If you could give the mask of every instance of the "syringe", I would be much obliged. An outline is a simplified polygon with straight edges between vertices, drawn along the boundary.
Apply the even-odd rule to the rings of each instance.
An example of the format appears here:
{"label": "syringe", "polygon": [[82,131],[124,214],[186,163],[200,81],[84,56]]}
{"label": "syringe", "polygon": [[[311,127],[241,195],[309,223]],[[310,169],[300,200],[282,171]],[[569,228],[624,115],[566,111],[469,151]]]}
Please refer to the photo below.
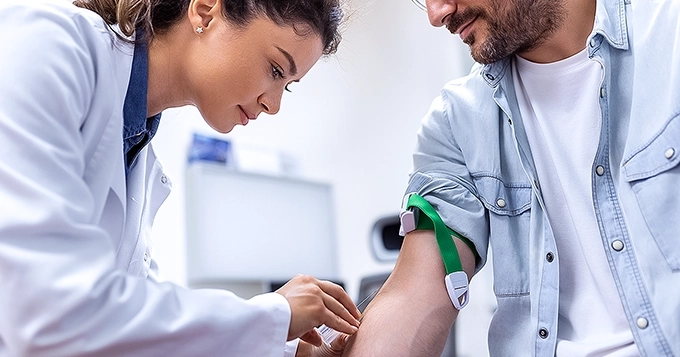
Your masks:
{"label": "syringe", "polygon": [[[323,324],[316,328],[325,344],[330,345],[341,333]],[[379,292],[379,288],[376,288],[358,304],[357,303],[357,308],[362,312],[375,295]]]}

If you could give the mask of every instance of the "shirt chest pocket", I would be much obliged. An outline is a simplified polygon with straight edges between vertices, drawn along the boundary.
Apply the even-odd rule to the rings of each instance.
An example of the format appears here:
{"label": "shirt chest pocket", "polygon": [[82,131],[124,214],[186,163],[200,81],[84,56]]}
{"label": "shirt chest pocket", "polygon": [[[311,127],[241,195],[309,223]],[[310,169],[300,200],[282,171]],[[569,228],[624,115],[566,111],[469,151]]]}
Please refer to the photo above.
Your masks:
{"label": "shirt chest pocket", "polygon": [[623,164],[623,171],[626,181],[630,183],[645,221],[661,252],[666,259],[672,270],[680,272],[680,196],[680,116],[676,116],[670,120],[664,128],[646,145],[631,155]]}
{"label": "shirt chest pocket", "polygon": [[525,295],[529,293],[530,281],[530,258],[530,212],[532,189],[529,183],[507,183],[498,178],[489,176],[479,176],[474,179],[479,198],[487,210],[489,215],[490,243],[493,254],[494,290],[497,297],[508,297]]}

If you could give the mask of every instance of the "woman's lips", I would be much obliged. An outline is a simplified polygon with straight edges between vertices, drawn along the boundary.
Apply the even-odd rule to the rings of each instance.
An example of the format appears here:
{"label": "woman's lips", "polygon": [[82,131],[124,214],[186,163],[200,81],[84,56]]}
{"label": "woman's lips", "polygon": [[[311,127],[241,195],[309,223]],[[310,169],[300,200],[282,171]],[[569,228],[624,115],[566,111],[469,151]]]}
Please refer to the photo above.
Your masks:
{"label": "woman's lips", "polygon": [[240,106],[238,106],[241,112],[240,114],[241,122],[242,125],[246,125],[250,120],[252,120],[256,119],[256,115],[254,115],[246,111]]}

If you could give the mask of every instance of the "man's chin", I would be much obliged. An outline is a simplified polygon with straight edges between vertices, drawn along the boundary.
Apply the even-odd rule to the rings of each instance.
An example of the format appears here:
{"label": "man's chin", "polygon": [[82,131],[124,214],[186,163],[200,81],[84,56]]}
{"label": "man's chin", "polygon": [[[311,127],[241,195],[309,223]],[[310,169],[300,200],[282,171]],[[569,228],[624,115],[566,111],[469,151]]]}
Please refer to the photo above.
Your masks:
{"label": "man's chin", "polygon": [[495,60],[486,56],[480,55],[480,54],[473,51],[471,51],[470,54],[474,61],[481,64],[490,64],[495,62],[498,60]]}
{"label": "man's chin", "polygon": [[463,42],[469,46],[471,56],[475,62],[483,64],[488,64],[498,61],[495,57],[489,55],[494,51],[490,51],[488,48],[484,48],[484,43],[479,44],[475,39],[475,35],[469,35]]}
{"label": "man's chin", "polygon": [[509,54],[499,52],[491,48],[475,48],[474,46],[470,46],[470,54],[474,61],[481,64],[490,64],[501,60],[509,56]]}

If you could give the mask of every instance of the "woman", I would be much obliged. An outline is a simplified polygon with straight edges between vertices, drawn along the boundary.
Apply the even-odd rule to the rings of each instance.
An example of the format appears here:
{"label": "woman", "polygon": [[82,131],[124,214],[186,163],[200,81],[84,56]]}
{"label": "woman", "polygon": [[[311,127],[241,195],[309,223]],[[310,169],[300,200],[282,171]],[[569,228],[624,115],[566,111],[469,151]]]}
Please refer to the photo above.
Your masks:
{"label": "woman", "polygon": [[0,7],[0,163],[0,316],[0,356],[280,356],[284,353],[302,355],[339,355],[345,339],[338,339],[332,350],[323,345],[314,327],[323,324],[350,335],[357,329],[359,312],[341,286],[298,275],[279,290],[244,301],[223,290],[189,290],[156,280],[148,233],[156,211],[169,192],[169,184],[148,143],[155,132],[163,109],[190,104],[197,106],[207,122],[219,132],[229,132],[236,124],[244,125],[262,112],[277,113],[282,93],[289,83],[299,81],[322,55],[333,53],[338,46],[339,0],[80,0],[73,3],[54,0],[5,0]]}

